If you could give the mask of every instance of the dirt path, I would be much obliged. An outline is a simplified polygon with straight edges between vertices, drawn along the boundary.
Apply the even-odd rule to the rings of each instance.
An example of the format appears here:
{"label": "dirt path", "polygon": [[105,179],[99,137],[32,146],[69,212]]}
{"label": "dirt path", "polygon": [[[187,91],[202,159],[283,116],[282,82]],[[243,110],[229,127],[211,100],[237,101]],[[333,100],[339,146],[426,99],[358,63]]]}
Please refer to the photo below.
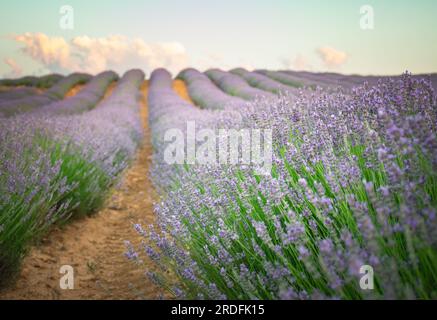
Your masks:
{"label": "dirt path", "polygon": [[173,82],[173,89],[178,93],[180,97],[193,104],[194,104],[189,95],[187,87],[184,81],[179,79],[175,79]]}
{"label": "dirt path", "polygon": [[65,94],[64,99],[69,98],[74,96],[86,86],[83,84],[79,84],[74,86]]}
{"label": "dirt path", "polygon": [[[74,96],[83,89],[86,85],[87,84],[77,84],[70,89],[64,97],[64,99],[69,98]],[[116,86],[118,82],[117,81],[113,81],[108,87],[105,92],[104,96],[103,96],[101,101],[103,101],[107,99],[112,93]]]}
{"label": "dirt path", "polygon": [[[103,102],[104,101],[109,97],[110,97],[112,93],[116,87],[118,83],[118,81],[113,81],[108,87],[106,91],[105,90],[105,95],[103,97],[101,101]],[[146,90],[148,89],[143,89]],[[147,98],[147,93],[146,96]]]}
{"label": "dirt path", "polygon": [[[154,194],[152,185],[148,178],[148,174],[152,150],[150,143],[150,134],[147,123],[147,82],[143,83],[142,89],[141,114],[145,129],[145,136],[144,143],[139,150],[137,158],[130,168],[126,172],[120,187],[114,191],[105,208],[93,216],[72,222],[64,227],[52,231],[45,239],[40,246],[33,248],[24,261],[22,271],[16,284],[0,294],[0,299],[152,299],[156,298],[160,292],[144,275],[144,270],[135,266],[128,260],[124,256],[125,249],[124,240],[130,240],[136,246],[135,240],[140,240],[132,226],[133,223],[141,223],[150,224],[154,222],[153,205]],[[74,268],[75,290],[61,290],[59,284],[61,275],[59,270],[62,265],[70,265]]]}

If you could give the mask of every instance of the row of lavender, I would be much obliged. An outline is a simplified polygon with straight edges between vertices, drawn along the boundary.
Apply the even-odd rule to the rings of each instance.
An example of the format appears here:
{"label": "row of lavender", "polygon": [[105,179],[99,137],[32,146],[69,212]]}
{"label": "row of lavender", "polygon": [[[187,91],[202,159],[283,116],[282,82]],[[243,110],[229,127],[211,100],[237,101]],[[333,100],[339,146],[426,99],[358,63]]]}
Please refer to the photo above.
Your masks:
{"label": "row of lavender", "polygon": [[34,112],[49,112],[52,114],[56,113],[61,114],[70,114],[83,112],[92,109],[104,96],[106,91],[111,83],[112,83],[118,79],[118,75],[112,71],[105,71],[93,77],[86,85],[83,89],[73,96],[67,99],[60,100],[50,104],[41,107],[34,110]]}
{"label": "row of lavender", "polygon": [[[182,79],[188,86],[188,90],[193,101],[202,108],[219,110],[229,106],[237,107],[259,99],[274,99],[278,96],[282,95],[295,96],[300,94],[305,91],[313,91],[318,88],[324,88],[325,90],[336,91],[340,89],[344,91],[349,91],[354,87],[347,84],[347,80],[332,80],[324,76],[318,77],[313,74],[295,74],[290,71],[279,71],[259,70],[251,72],[241,68],[232,69],[228,72],[217,69],[211,69],[203,73],[191,68],[189,68],[180,72],[177,78]],[[344,76],[348,79],[350,78],[359,83],[364,83],[366,78],[353,78]]]}
{"label": "row of lavender", "polygon": [[[148,276],[180,298],[277,299],[310,299],[415,298],[428,299],[437,298],[435,287],[437,280],[437,178],[436,97],[429,81],[414,78],[408,74],[370,86],[365,85],[344,93],[318,88],[312,91],[286,93],[275,99],[268,97],[234,107],[239,114],[238,118],[227,110],[211,111],[197,109],[183,101],[171,91],[171,77],[164,69],[152,73],[149,101],[150,119],[155,149],[152,177],[163,199],[156,207],[159,230],[136,225],[136,229],[149,245],[138,250],[128,243],[128,257],[140,262],[143,253],[156,262],[163,272],[154,273],[148,270]],[[273,129],[273,166],[269,175],[259,175],[252,165],[230,165],[170,164],[163,159],[168,144],[165,139],[166,130],[176,128],[186,133],[186,121],[195,121],[200,128]],[[247,85],[214,71],[213,80],[229,92],[249,92]],[[220,101],[222,94],[211,89],[206,98],[210,101]],[[292,82],[285,73],[274,74],[269,76]]]}
{"label": "row of lavender", "polygon": [[[334,73],[316,73],[304,71],[294,71],[286,70],[284,71],[280,71],[280,74],[287,74],[306,81],[313,82],[327,86],[339,86],[345,88],[351,89],[356,86],[361,85],[365,82],[371,85],[377,85],[378,81],[385,79],[386,81],[390,78],[397,78],[399,77],[381,76],[372,76],[350,75],[346,75]],[[413,78],[418,79],[424,78],[429,79],[435,91],[437,88],[437,74],[434,74],[429,75],[425,74],[421,75],[412,75]]]}
{"label": "row of lavender", "polygon": [[227,72],[217,69],[212,69],[202,73],[192,68],[188,68],[180,72],[177,78],[183,80],[187,85],[190,96],[195,104],[204,109],[216,110],[237,108],[248,104],[248,101],[253,101],[259,99],[274,99],[279,95],[288,94],[289,96],[296,95],[303,90],[309,89],[308,83],[300,85],[299,88],[292,87],[268,77],[258,72],[250,72],[242,68],[237,68]]}
{"label": "row of lavender", "polygon": [[0,283],[4,282],[17,271],[21,260],[26,253],[31,243],[45,233],[53,224],[63,222],[70,218],[92,213],[102,204],[109,187],[115,183],[120,173],[132,158],[138,144],[142,138],[142,128],[139,115],[139,88],[144,78],[144,73],[139,70],[131,70],[123,76],[110,96],[95,107],[110,82],[116,79],[116,75],[110,71],[96,77],[77,95],[62,101],[59,105],[42,107],[36,112],[28,112],[0,120]]}
{"label": "row of lavender", "polygon": [[65,77],[59,74],[50,74],[38,77],[34,76],[27,76],[15,79],[0,79],[0,86],[5,87],[25,87],[32,88],[32,87],[36,88],[47,89],[51,87]]}
{"label": "row of lavender", "polygon": [[25,95],[16,99],[7,99],[0,102],[0,116],[9,117],[23,112],[32,111],[38,108],[63,99],[69,90],[78,84],[82,84],[88,81],[91,77],[86,74],[75,73],[61,80],[48,90],[41,94]]}
{"label": "row of lavender", "polygon": [[250,72],[242,68],[237,68],[230,71],[232,73],[240,76],[245,80],[252,86],[275,94],[287,93],[297,93],[296,89],[289,86],[280,82],[274,80],[260,73],[254,72]]}
{"label": "row of lavender", "polygon": [[225,92],[231,95],[241,97],[247,100],[253,100],[259,98],[271,98],[275,96],[267,91],[250,86],[243,78],[234,74],[230,73],[217,69],[210,69],[204,73],[218,86]]}
{"label": "row of lavender", "polygon": [[0,91],[0,104],[1,104],[6,101],[11,101],[11,100],[23,98],[29,96],[38,94],[38,90],[36,88],[28,87],[17,87],[19,88],[14,88],[12,89],[8,88]]}
{"label": "row of lavender", "polygon": [[243,98],[236,96],[232,96],[224,92],[209,79],[208,76],[194,69],[188,68],[179,73],[178,78],[182,80],[187,84],[189,93],[192,100],[199,106],[206,109],[222,109],[226,106],[233,106],[237,107],[246,103]]}

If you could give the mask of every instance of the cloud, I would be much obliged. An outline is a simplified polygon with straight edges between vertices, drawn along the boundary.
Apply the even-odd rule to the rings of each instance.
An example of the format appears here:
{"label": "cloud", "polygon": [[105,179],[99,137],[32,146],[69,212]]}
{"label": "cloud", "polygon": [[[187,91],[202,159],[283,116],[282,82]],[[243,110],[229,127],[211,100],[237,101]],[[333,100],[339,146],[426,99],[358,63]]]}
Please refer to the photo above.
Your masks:
{"label": "cloud", "polygon": [[289,69],[301,71],[302,70],[311,70],[312,68],[307,58],[301,54],[297,54],[294,58],[288,58],[282,59],[282,63],[284,67],[284,68]]}
{"label": "cloud", "polygon": [[149,69],[152,70],[160,67],[164,67],[175,73],[189,66],[189,60],[188,55],[184,46],[178,42],[157,43],[153,44],[147,43],[142,39],[134,39],[134,55],[137,55],[141,61],[146,61]]}
{"label": "cloud", "polygon": [[13,38],[18,42],[23,44],[22,52],[41,64],[52,72],[65,72],[80,71],[94,74],[106,70],[111,69],[121,73],[130,68],[141,68],[147,72],[159,67],[165,67],[174,73],[188,66],[189,62],[187,52],[183,45],[177,42],[147,43],[141,38],[131,39],[122,35],[113,35],[95,38],[84,35],[75,37],[67,42],[63,37],[50,37],[42,33],[26,33]]}
{"label": "cloud", "polygon": [[23,72],[23,70],[21,66],[17,64],[17,63],[14,59],[10,58],[5,58],[4,61],[4,63],[8,65],[11,69],[11,71],[3,76],[6,78],[15,78],[21,76]]}
{"label": "cloud", "polygon": [[24,44],[24,47],[20,50],[36,61],[44,65],[48,69],[52,71],[60,71],[54,69],[69,69],[71,66],[70,58],[71,54],[70,47],[63,37],[49,37],[42,33],[26,33],[13,38],[18,42]]}
{"label": "cloud", "polygon": [[316,51],[316,52],[322,60],[327,67],[334,68],[338,67],[342,65],[347,61],[348,57],[346,53],[333,48],[331,47],[326,46],[322,47],[319,47]]}

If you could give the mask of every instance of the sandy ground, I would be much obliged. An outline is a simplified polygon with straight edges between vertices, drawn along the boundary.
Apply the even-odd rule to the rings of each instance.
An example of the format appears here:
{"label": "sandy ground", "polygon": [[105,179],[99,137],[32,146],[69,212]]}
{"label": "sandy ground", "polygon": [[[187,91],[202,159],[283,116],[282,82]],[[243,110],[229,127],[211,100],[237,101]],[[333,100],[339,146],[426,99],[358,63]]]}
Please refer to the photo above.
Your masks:
{"label": "sandy ground", "polygon": [[[142,86],[141,115],[145,130],[145,140],[138,152],[137,158],[125,174],[120,187],[114,190],[105,207],[93,216],[74,221],[61,228],[56,228],[45,237],[40,245],[33,248],[23,262],[21,273],[16,283],[0,293],[0,299],[155,299],[163,292],[149,281],[144,275],[145,268],[153,267],[151,263],[146,261],[144,268],[139,268],[124,257],[125,248],[124,241],[129,239],[134,245],[138,245],[141,239],[131,225],[135,223],[154,224],[153,202],[156,198],[148,174],[152,151],[148,126],[147,97],[148,84],[146,80]],[[61,290],[59,282],[62,276],[59,269],[64,265],[71,265],[74,269],[74,290]],[[184,99],[190,100],[183,82],[175,81],[174,88]]]}
{"label": "sandy ground", "polygon": [[79,84],[74,86],[67,92],[67,93],[64,97],[64,99],[69,98],[76,95],[85,85],[83,84]]}
{"label": "sandy ground", "polygon": [[[113,81],[108,87],[101,101],[103,101],[105,100],[110,96],[117,85],[118,83],[117,81]],[[146,96],[147,98],[147,92],[145,92]],[[143,89],[146,90],[147,90],[147,88]]]}
{"label": "sandy ground", "polygon": [[[86,86],[86,84],[80,84],[73,86],[67,93],[64,98],[65,99],[74,96]],[[102,99],[101,101],[103,101],[109,97],[112,93],[117,84],[117,81],[115,81],[110,84],[105,92],[105,94]]]}
{"label": "sandy ground", "polygon": [[173,89],[185,100],[193,104],[194,104],[189,95],[187,87],[184,82],[183,80],[177,79],[173,81]]}

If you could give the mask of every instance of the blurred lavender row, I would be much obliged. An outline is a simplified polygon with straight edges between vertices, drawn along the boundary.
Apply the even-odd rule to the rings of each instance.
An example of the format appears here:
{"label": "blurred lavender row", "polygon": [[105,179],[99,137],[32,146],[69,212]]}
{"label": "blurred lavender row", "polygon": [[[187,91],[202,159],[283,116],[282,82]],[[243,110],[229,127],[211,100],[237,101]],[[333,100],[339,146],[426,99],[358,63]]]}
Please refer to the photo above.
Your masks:
{"label": "blurred lavender row", "polygon": [[[166,149],[171,141],[166,141],[166,134],[175,130],[182,134],[185,143],[188,143],[186,136],[188,122],[195,124],[195,130],[197,131],[203,128],[212,128],[219,123],[227,124],[240,121],[241,117],[240,113],[240,109],[246,107],[247,102],[237,107],[233,105],[227,105],[220,110],[214,109],[201,109],[182,99],[172,88],[172,78],[170,73],[164,69],[157,69],[151,74],[148,97],[149,115],[149,124],[152,135],[152,143],[154,150],[151,174],[156,188],[164,193],[168,192],[169,186],[175,182],[178,177],[177,172],[181,171],[183,166],[175,165],[168,165],[165,157]],[[186,144],[183,151],[185,156],[188,152]],[[192,141],[197,145],[202,143],[198,141]]]}
{"label": "blurred lavender row", "polygon": [[[172,76],[166,69],[157,69],[152,72],[149,82],[148,98],[149,114],[149,124],[152,134],[152,143],[156,151],[161,150],[164,144],[164,136],[166,131],[173,128],[178,128],[183,129],[186,125],[186,120],[194,120],[198,117],[202,117],[204,112],[190,103],[182,99],[172,88]],[[163,161],[163,158],[159,160]]]}
{"label": "blurred lavender row", "polygon": [[36,110],[38,112],[49,112],[52,114],[56,113],[61,114],[71,114],[83,112],[92,109],[103,97],[110,84],[118,79],[118,75],[112,71],[105,71],[95,76],[88,82],[86,86],[75,95],[69,98],[52,103]]}
{"label": "blurred lavender row", "polygon": [[[370,85],[377,85],[378,81],[392,79],[400,78],[400,76],[373,76],[351,75],[347,75],[325,72],[327,73],[319,73],[304,71],[297,71],[285,70],[280,72],[289,74],[299,78],[316,81],[324,82],[329,85],[335,85],[350,89],[357,86],[367,83]],[[434,89],[437,90],[437,74],[433,74],[411,75],[414,79],[429,79]]]}
{"label": "blurred lavender row", "polygon": [[[337,74],[328,73],[324,74],[307,72],[303,71],[301,72],[285,70],[287,71],[281,71],[281,72],[292,76],[303,81],[314,83],[322,84],[325,86],[340,86],[344,88],[351,89],[354,87],[361,85],[365,82],[371,80],[368,78],[362,77],[348,76]],[[377,82],[370,82],[371,84],[375,85]]]}
{"label": "blurred lavender row", "polygon": [[207,109],[222,109],[226,106],[233,106],[237,107],[247,103],[244,99],[234,96],[228,95],[220,89],[204,74],[193,68],[189,68],[180,72],[177,78],[182,79],[187,84],[189,93],[190,96],[195,103],[201,107]]}
{"label": "blurred lavender row", "polygon": [[295,93],[299,92],[294,88],[272,79],[262,74],[254,72],[250,72],[242,68],[236,68],[230,71],[230,73],[237,75],[241,77],[248,82],[252,86],[275,94],[286,93],[284,92]]}
{"label": "blurred lavender row", "polygon": [[9,101],[0,102],[0,116],[9,117],[24,112],[33,110],[64,98],[68,91],[76,85],[85,83],[91,78],[88,74],[75,73],[64,78],[42,94],[26,96],[26,97]]}
{"label": "blurred lavender row", "polygon": [[268,77],[274,80],[289,86],[299,88],[306,87],[304,88],[315,89],[316,87],[325,88],[329,88],[326,84],[319,81],[315,81],[302,78],[283,72],[274,71],[266,70],[256,70],[255,72],[259,73]]}
{"label": "blurred lavender row", "polygon": [[243,79],[237,75],[233,74],[217,69],[210,69],[204,73],[218,86],[225,92],[231,95],[240,97],[247,100],[253,100],[261,98],[272,98],[276,97],[272,93],[252,87]]}
{"label": "blurred lavender row", "polygon": [[78,216],[89,214],[99,208],[103,202],[110,186],[116,182],[120,173],[133,157],[143,134],[139,111],[139,88],[144,78],[144,73],[139,70],[131,70],[124,75],[113,92],[99,107],[87,112],[76,114],[62,114],[47,112],[25,113],[9,118],[0,119],[0,212],[0,283],[16,270],[30,243],[46,232],[52,224],[68,219],[72,215]]}
{"label": "blurred lavender row", "polygon": [[59,74],[50,74],[38,77],[34,76],[26,76],[21,78],[13,79],[0,79],[0,86],[12,87],[23,86],[45,89],[49,88],[64,78],[64,76]]}
{"label": "blurred lavender row", "polygon": [[35,88],[21,87],[23,88],[11,89],[3,91],[0,91],[0,104],[4,102],[9,101],[16,99],[20,99],[25,97],[34,95],[38,94],[38,92]]}
{"label": "blurred lavender row", "polygon": [[[142,138],[143,131],[139,115],[139,89],[145,74],[140,70],[133,69],[125,73],[109,97],[92,110],[80,113],[67,112],[55,113],[48,112],[35,115],[35,122],[46,127],[51,137],[58,141],[67,141],[82,149],[80,153],[92,162],[97,163],[112,180],[127,166],[127,162],[133,157],[138,143]],[[115,78],[115,73],[101,73],[106,82]]]}

